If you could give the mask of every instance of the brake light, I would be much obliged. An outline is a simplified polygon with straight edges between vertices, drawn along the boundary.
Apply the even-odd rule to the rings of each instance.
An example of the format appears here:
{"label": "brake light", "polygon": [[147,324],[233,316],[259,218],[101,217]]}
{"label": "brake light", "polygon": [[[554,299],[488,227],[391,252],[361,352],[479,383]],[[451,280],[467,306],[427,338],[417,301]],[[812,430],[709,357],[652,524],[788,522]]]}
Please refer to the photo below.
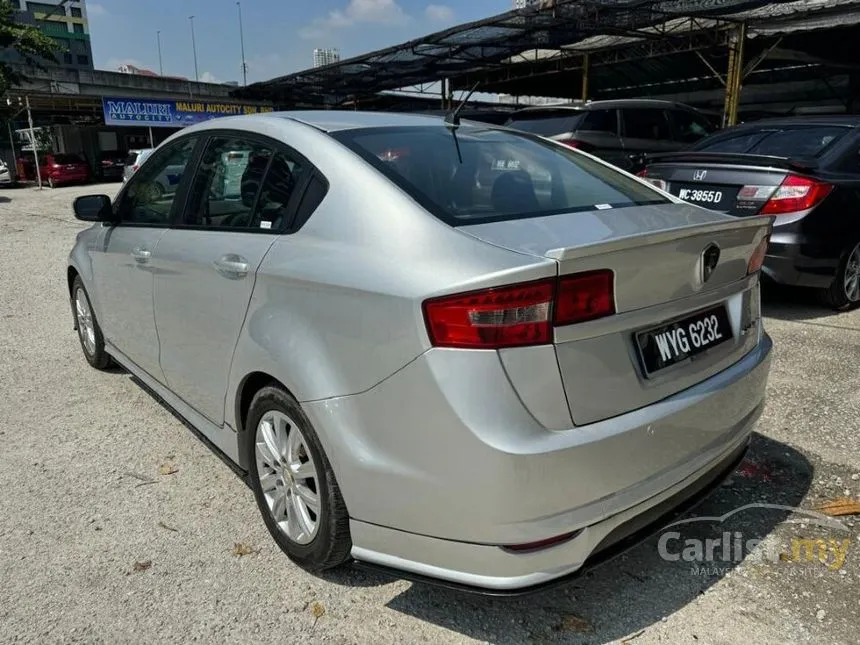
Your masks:
{"label": "brake light", "polygon": [[431,343],[438,347],[488,349],[545,344],[552,343],[552,325],[565,325],[601,317],[614,313],[613,274],[609,269],[551,279],[493,288],[431,299],[423,303],[425,321]]}
{"label": "brake light", "polygon": [[760,242],[750,257],[748,264],[748,268],[747,275],[750,275],[760,270],[764,262],[769,240],[769,235],[766,235]]}
{"label": "brake light", "polygon": [[777,215],[796,212],[811,208],[821,202],[832,190],[833,185],[805,177],[789,174],[783,181],[758,213],[762,215]]}
{"label": "brake light", "polygon": [[614,313],[614,273],[608,269],[564,276],[559,279],[555,304],[554,323],[558,326],[567,325],[603,317]]}

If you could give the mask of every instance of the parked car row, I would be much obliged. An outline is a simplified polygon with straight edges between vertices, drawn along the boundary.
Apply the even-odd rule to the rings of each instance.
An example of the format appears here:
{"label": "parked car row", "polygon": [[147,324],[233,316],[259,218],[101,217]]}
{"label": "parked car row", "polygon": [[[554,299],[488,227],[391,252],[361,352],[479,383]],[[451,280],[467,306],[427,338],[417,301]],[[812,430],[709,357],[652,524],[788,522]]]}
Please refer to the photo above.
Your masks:
{"label": "parked car row", "polygon": [[[125,181],[140,165],[153,149],[143,149],[126,152],[118,151],[104,151],[99,153],[94,171],[85,158],[78,154],[68,153],[39,153],[39,171],[37,175],[34,155],[30,152],[25,152],[17,160],[17,177],[26,181],[36,181],[40,175],[43,183],[52,187],[76,183],[86,183],[92,180],[101,181]],[[0,162],[0,185],[13,184],[8,168],[4,162]]]}

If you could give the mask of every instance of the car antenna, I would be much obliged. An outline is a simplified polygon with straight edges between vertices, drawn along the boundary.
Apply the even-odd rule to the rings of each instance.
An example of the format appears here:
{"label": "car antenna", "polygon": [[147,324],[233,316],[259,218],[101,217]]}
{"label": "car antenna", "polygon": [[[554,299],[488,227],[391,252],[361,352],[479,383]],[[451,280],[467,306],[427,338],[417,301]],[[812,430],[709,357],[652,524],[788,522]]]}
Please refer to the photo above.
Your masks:
{"label": "car antenna", "polygon": [[463,161],[458,139],[457,140],[456,131],[460,124],[459,114],[480,83],[476,82],[466,96],[460,103],[457,108],[452,111],[447,113],[444,120],[446,127],[450,128],[454,140],[459,162],[462,166]]}
{"label": "car antenna", "polygon": [[460,124],[460,120],[459,116],[460,112],[477,88],[480,82],[480,81],[475,83],[466,96],[460,103],[457,108],[452,111],[447,113],[445,117],[445,125],[452,128],[457,128]]}

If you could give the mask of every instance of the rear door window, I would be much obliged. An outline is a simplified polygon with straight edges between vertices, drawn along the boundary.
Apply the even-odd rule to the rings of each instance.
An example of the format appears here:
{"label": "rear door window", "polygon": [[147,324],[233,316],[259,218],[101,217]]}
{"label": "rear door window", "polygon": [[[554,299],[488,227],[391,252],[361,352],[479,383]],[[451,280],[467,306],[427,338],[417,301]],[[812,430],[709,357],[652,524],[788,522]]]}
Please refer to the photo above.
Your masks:
{"label": "rear door window", "polygon": [[666,110],[650,108],[627,108],[622,110],[624,129],[624,137],[631,138],[654,140],[667,140],[671,138],[668,116]]}
{"label": "rear door window", "polygon": [[584,113],[581,111],[564,109],[566,110],[541,110],[522,112],[513,115],[505,126],[546,137],[572,132],[577,129]]}
{"label": "rear door window", "polygon": [[82,164],[84,163],[83,159],[79,156],[74,154],[54,154],[53,159],[54,163],[63,165],[64,164]]}
{"label": "rear door window", "polygon": [[536,138],[507,131],[463,126],[455,132],[441,126],[405,128],[380,128],[337,132],[334,136],[363,157],[435,215],[452,225],[460,225],[596,209],[667,202],[659,193],[611,168],[566,148]]}

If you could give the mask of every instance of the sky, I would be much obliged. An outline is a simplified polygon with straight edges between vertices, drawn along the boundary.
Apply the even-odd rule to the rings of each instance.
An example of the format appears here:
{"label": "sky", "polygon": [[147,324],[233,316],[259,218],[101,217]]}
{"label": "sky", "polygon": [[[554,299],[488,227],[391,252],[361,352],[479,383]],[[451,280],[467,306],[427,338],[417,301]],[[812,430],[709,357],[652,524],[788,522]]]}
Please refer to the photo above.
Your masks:
{"label": "sky", "polygon": [[[241,0],[249,84],[311,67],[313,48],[337,47],[345,58],[395,44],[460,23],[482,18],[509,10],[512,6],[512,0],[304,0]],[[241,81],[241,57],[236,0],[86,0],[95,68],[113,70],[122,64],[131,64],[159,72],[157,33],[160,29],[164,74],[194,78],[194,63],[189,16],[193,16],[200,80],[212,82]]]}

